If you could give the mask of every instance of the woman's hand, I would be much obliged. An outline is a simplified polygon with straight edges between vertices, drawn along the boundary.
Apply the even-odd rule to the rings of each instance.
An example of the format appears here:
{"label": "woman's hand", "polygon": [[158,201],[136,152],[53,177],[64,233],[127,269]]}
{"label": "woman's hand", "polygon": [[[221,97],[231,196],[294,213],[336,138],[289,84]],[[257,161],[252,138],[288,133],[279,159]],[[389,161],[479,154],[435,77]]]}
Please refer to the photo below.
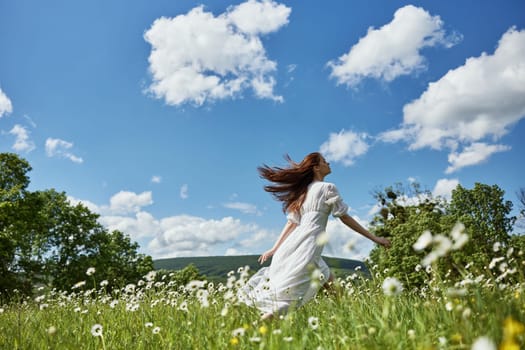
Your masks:
{"label": "woman's hand", "polygon": [[386,238],[382,237],[377,237],[375,241],[377,244],[381,245],[386,248],[390,248],[391,244],[390,240]]}
{"label": "woman's hand", "polygon": [[276,252],[272,249],[270,249],[261,255],[258,259],[259,263],[262,264]]}

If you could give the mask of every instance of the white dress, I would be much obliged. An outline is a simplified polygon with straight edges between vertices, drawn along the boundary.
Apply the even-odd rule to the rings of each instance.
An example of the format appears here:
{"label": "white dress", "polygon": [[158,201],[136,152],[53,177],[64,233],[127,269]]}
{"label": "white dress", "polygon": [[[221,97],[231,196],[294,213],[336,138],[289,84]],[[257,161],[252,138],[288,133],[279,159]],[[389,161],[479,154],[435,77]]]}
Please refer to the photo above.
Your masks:
{"label": "white dress", "polygon": [[318,290],[327,280],[330,274],[329,268],[321,256],[324,245],[317,241],[318,236],[325,232],[329,214],[339,217],[347,213],[348,207],[341,198],[335,184],[316,181],[310,184],[305,200],[301,208],[300,214],[294,213],[288,215],[288,220],[298,224],[277,250],[274,255],[270,266],[261,268],[239,291],[238,296],[239,300],[249,305],[257,307],[262,313],[285,313],[291,306],[299,307],[314,297]]}

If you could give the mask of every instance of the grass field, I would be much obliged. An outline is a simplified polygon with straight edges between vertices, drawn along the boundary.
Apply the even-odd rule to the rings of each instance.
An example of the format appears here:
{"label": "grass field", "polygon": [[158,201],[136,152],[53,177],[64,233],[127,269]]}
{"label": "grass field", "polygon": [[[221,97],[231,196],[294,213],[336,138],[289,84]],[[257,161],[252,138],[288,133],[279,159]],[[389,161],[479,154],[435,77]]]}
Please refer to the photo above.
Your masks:
{"label": "grass field", "polygon": [[525,286],[522,273],[520,283],[508,284],[497,276],[479,275],[473,272],[452,286],[439,281],[429,269],[427,286],[414,290],[406,290],[394,279],[379,271],[370,271],[375,278],[364,278],[351,275],[337,281],[335,294],[327,295],[323,292],[305,306],[273,321],[261,321],[256,310],[236,301],[236,288],[244,283],[249,274],[246,267],[230,271],[225,283],[194,281],[184,286],[171,283],[169,274],[160,276],[152,272],[136,283],[110,294],[105,291],[105,281],[97,281],[97,272],[91,270],[84,283],[79,282],[71,292],[43,291],[36,298],[0,306],[0,349],[438,349],[511,350],[523,348],[525,327]]}

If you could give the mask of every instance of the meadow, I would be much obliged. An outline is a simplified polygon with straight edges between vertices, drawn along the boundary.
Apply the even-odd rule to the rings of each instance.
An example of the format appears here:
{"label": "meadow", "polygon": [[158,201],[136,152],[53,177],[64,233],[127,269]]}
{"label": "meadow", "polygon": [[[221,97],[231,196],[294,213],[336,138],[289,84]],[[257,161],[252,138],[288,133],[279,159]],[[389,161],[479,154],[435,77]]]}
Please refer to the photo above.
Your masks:
{"label": "meadow", "polygon": [[[504,255],[482,274],[466,269],[463,280],[453,282],[434,275],[430,264],[426,269],[428,279],[423,287],[407,290],[399,280],[388,276],[388,271],[377,271],[376,267],[370,268],[371,278],[358,273],[337,280],[332,291],[322,291],[307,305],[271,321],[261,321],[257,310],[237,302],[236,289],[243,285],[252,272],[248,266],[229,271],[226,282],[192,281],[182,286],[170,280],[172,274],[159,275],[154,270],[135,284],[130,284],[118,290],[107,291],[107,281],[97,281],[97,272],[93,269],[86,270],[86,279],[76,284],[70,292],[40,289],[38,296],[2,305],[0,309],[0,349],[465,349],[486,350],[490,349],[511,350],[523,348],[525,341],[525,283],[522,272],[524,264],[523,255]],[[510,274],[514,276],[514,283],[506,282]],[[521,271],[510,267],[521,266]]]}

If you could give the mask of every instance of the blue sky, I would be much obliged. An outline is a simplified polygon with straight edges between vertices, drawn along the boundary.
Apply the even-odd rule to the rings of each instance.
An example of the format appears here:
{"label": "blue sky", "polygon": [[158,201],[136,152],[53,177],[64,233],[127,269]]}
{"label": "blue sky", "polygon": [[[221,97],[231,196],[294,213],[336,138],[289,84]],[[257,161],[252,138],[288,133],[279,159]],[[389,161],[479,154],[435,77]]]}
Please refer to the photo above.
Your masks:
{"label": "blue sky", "polygon": [[[140,250],[156,258],[232,254],[258,254],[271,247],[285,221],[280,205],[264,190],[255,168],[262,164],[285,166],[284,153],[298,160],[311,151],[322,151],[330,162],[333,172],[326,180],[336,183],[353,216],[366,225],[375,212],[372,191],[395,183],[416,181],[436,195],[448,196],[457,183],[470,189],[476,182],[496,184],[505,190],[507,199],[517,203],[516,191],[523,187],[525,118],[525,3],[521,1],[331,1],[326,3],[298,1],[147,1],[143,0],[83,1],[0,1],[0,152],[15,152],[31,163],[31,190],[54,188],[67,193],[73,203],[80,201],[101,215],[100,221],[110,229],[121,229],[141,245]],[[330,239],[325,254],[349,258],[364,258],[373,245],[331,219],[328,229]]]}

